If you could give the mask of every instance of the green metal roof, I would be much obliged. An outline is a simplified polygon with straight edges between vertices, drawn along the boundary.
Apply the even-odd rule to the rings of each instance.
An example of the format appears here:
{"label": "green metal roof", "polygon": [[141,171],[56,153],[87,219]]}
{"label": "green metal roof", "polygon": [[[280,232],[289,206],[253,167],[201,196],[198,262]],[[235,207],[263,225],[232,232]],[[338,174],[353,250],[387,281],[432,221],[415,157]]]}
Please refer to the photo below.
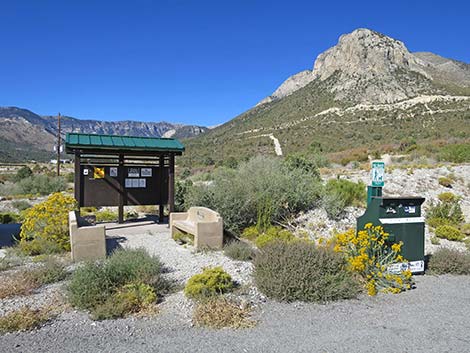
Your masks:
{"label": "green metal roof", "polygon": [[70,151],[78,149],[83,150],[99,150],[134,151],[142,151],[146,152],[153,151],[178,152],[182,152],[186,149],[181,142],[172,138],[163,138],[141,137],[127,136],[105,135],[74,133],[67,133],[65,145],[67,150]]}

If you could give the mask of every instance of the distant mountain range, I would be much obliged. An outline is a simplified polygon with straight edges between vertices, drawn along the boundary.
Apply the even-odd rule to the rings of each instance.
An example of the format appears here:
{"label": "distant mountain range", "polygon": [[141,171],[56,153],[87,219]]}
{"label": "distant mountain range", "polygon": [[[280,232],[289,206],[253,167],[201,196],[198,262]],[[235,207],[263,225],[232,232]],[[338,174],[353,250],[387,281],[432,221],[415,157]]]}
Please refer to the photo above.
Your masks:
{"label": "distant mountain range", "polygon": [[[57,140],[57,116],[41,116],[28,110],[15,107],[0,107],[0,161],[47,160],[53,157],[53,148]],[[67,132],[95,133],[100,134],[159,137],[172,137],[181,139],[195,136],[207,131],[206,127],[158,122],[118,121],[117,122],[90,120],[83,120],[62,115],[61,122],[61,130],[64,138]]]}
{"label": "distant mountain range", "polygon": [[402,42],[369,29],[359,29],[340,37],[337,45],[320,54],[315,61],[312,69],[305,70],[290,77],[271,94],[251,109],[226,123],[188,141],[186,157],[193,163],[207,160],[221,162],[231,156],[241,159],[260,153],[269,154],[285,154],[298,151],[308,151],[311,146],[319,146],[326,152],[346,151],[355,148],[373,149],[383,145],[399,144],[401,140],[412,137],[418,141],[449,140],[467,141],[470,137],[470,64],[426,52],[411,53]]}

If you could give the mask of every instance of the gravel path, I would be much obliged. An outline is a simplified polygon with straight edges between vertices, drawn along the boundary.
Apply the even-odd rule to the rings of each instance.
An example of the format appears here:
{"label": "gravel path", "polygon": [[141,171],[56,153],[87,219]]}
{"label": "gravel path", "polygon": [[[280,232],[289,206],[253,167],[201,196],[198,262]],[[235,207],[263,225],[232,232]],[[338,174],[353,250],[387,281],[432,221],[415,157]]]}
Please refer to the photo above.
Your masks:
{"label": "gravel path", "polygon": [[207,330],[182,325],[169,313],[163,313],[151,319],[126,319],[98,322],[93,322],[83,313],[67,312],[51,323],[36,331],[10,334],[0,336],[0,351],[5,352],[202,352],[387,352],[468,352],[470,348],[470,296],[470,277],[434,276],[417,277],[417,289],[398,295],[380,295],[375,298],[364,297],[360,299],[324,305],[296,303],[284,304],[268,301],[257,312],[259,323],[256,328],[243,330]]}

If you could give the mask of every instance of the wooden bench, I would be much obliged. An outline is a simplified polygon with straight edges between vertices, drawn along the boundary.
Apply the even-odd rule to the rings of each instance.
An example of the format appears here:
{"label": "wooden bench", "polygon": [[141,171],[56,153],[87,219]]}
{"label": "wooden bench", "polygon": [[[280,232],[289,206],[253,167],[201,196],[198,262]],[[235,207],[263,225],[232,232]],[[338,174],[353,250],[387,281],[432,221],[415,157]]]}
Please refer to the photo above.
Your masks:
{"label": "wooden bench", "polygon": [[106,256],[105,225],[90,226],[86,221],[79,217],[77,211],[71,211],[69,214],[69,228],[71,248],[71,253],[72,261],[78,261],[95,260],[105,258]]}
{"label": "wooden bench", "polygon": [[223,246],[223,221],[218,213],[210,209],[203,207],[191,207],[187,212],[171,213],[169,224],[170,224],[171,236],[173,237],[175,231],[179,230],[194,235],[194,245],[196,248],[207,247],[217,249],[221,249]]}

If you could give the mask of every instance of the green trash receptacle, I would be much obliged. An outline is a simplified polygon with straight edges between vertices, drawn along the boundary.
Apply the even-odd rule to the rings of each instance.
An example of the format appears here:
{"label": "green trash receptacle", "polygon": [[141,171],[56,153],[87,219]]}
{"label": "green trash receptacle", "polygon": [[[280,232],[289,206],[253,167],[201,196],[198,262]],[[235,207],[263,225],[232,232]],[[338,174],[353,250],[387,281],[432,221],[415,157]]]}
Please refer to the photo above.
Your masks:
{"label": "green trash receptacle", "polygon": [[370,223],[383,226],[385,232],[390,234],[388,241],[390,244],[402,242],[403,244],[401,254],[408,262],[406,263],[393,265],[392,269],[409,269],[413,273],[424,273],[424,267],[425,225],[424,219],[421,214],[421,205],[424,203],[425,199],[421,197],[376,197],[372,196],[371,200],[364,214],[357,218],[357,230],[364,229],[365,224]]}

